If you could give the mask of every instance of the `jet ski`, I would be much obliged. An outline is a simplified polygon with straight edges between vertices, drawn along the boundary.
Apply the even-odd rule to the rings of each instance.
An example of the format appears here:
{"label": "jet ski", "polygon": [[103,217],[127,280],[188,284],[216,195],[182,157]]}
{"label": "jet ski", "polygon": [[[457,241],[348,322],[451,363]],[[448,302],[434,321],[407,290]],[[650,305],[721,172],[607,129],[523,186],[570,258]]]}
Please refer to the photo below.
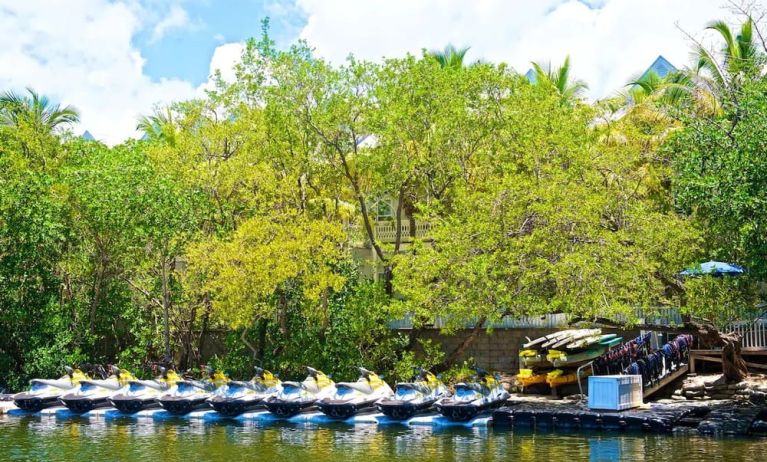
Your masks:
{"label": "jet ski", "polygon": [[282,389],[277,394],[266,399],[264,403],[270,412],[281,417],[290,417],[302,411],[315,407],[319,400],[329,397],[334,396],[336,389],[335,383],[327,376],[322,372],[307,366],[308,373],[307,377],[301,382],[282,382]]}
{"label": "jet ski", "polygon": [[13,396],[14,404],[20,409],[31,412],[36,412],[48,407],[54,406],[60,404],[59,400],[62,395],[74,390],[79,386],[80,381],[90,378],[79,369],[74,369],[67,366],[65,375],[58,379],[32,379],[30,383],[31,386],[29,391],[18,393]]}
{"label": "jet ski", "polygon": [[256,375],[249,381],[231,381],[224,387],[219,388],[208,400],[209,405],[219,413],[225,416],[233,417],[264,405],[263,401],[268,398],[277,394],[282,388],[281,381],[270,372],[259,367],[255,367]]}
{"label": "jet ski", "polygon": [[207,400],[212,397],[214,392],[225,385],[230,381],[222,371],[215,371],[211,368],[207,368],[207,376],[202,380],[182,380],[177,382],[176,386],[172,388],[166,393],[162,395],[159,399],[160,406],[172,414],[183,415],[197,409],[208,407]]}
{"label": "jet ski", "polygon": [[484,410],[497,408],[503,405],[510,396],[504,389],[496,377],[483,370],[477,368],[477,381],[469,383],[457,383],[454,397],[440,399],[436,404],[437,410],[447,418],[457,421],[468,421]]}
{"label": "jet ski", "polygon": [[336,389],[334,394],[318,401],[317,404],[321,412],[333,418],[345,419],[361,411],[374,410],[377,402],[382,399],[392,396],[393,392],[389,385],[373,372],[359,366],[360,377],[354,382],[340,382],[336,384]]}
{"label": "jet ski", "polygon": [[384,398],[377,403],[377,409],[390,418],[397,420],[409,419],[418,413],[430,410],[438,400],[449,396],[449,390],[434,374],[421,368],[419,372],[412,382],[405,382],[396,384],[393,396]]}
{"label": "jet ski", "polygon": [[112,366],[110,370],[111,374],[106,379],[98,380],[87,379],[81,380],[78,388],[73,392],[63,395],[59,400],[70,410],[77,413],[84,413],[96,408],[110,405],[109,398],[127,386],[128,382],[136,378],[128,371]]}
{"label": "jet ski", "polygon": [[155,379],[151,380],[132,380],[128,382],[128,389],[111,396],[110,401],[112,405],[120,411],[127,414],[135,413],[148,408],[159,407],[159,398],[170,390],[175,387],[180,378],[174,370],[168,370],[161,367],[161,375]]}

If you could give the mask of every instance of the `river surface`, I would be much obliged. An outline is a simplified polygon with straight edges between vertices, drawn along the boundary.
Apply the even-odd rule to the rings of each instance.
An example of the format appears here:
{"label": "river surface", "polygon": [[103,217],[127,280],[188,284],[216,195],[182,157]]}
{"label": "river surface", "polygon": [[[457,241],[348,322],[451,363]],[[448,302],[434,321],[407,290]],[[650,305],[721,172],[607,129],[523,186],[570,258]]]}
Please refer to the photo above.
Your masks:
{"label": "river surface", "polygon": [[269,424],[226,422],[213,423],[179,420],[175,421],[60,419],[53,417],[24,417],[0,416],[0,460],[97,461],[131,461],[148,462],[216,460],[241,462],[250,461],[296,462],[355,461],[371,462],[384,461],[536,461],[551,462],[636,460],[694,462],[719,460],[731,462],[740,460],[767,461],[767,439],[723,439],[683,436],[661,436],[638,434],[594,433],[535,433],[473,428],[449,429],[368,425],[352,426],[345,425]]}

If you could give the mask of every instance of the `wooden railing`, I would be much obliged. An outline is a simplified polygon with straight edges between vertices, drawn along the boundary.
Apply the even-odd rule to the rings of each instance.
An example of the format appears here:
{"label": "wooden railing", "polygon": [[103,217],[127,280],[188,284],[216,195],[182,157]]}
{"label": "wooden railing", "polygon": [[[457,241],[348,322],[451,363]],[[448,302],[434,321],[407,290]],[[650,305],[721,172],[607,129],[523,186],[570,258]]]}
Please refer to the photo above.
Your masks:
{"label": "wooden railing", "polygon": [[[396,241],[397,227],[395,222],[388,222],[380,221],[375,223],[374,232],[376,239],[382,242],[391,243]],[[415,238],[419,239],[427,237],[431,229],[431,224],[424,222],[416,222],[415,227]],[[412,239],[410,223],[406,222],[402,222],[400,227],[401,237],[401,241],[408,241]]]}
{"label": "wooden railing", "polygon": [[754,348],[767,349],[767,319],[760,318],[752,322],[748,321],[737,321],[730,324],[723,330],[728,331],[735,332],[741,335],[743,348]]}

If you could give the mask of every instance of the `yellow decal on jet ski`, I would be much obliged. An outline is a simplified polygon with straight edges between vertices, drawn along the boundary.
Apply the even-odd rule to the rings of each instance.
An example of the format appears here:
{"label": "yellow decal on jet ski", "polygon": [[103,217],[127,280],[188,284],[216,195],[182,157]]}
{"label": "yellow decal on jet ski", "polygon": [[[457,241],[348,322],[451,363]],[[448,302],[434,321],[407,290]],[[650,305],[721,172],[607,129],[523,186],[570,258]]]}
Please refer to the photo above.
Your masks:
{"label": "yellow decal on jet ski", "polygon": [[158,380],[166,383],[170,387],[176,384],[182,378],[173,370],[167,370]]}
{"label": "yellow decal on jet ski", "polygon": [[230,380],[223,371],[217,370],[211,376],[211,382],[217,387],[219,387],[225,385]]}
{"label": "yellow decal on jet ski", "polygon": [[431,372],[427,372],[425,377],[425,381],[430,388],[435,389],[439,386],[441,385],[441,381],[432,373]]}
{"label": "yellow decal on jet ski", "polygon": [[255,381],[262,384],[267,387],[271,387],[275,386],[281,382],[269,371],[263,370],[260,375],[255,377]]}
{"label": "yellow decal on jet ski", "polygon": [[128,371],[124,369],[120,369],[118,373],[115,375],[117,375],[118,383],[123,386],[127,384],[129,381],[133,381],[137,379],[136,378],[133,374]]}
{"label": "yellow decal on jet ski", "polygon": [[79,384],[81,380],[88,380],[90,377],[85,374],[79,369],[74,369],[69,377],[73,385]]}
{"label": "yellow decal on jet ski", "polygon": [[334,384],[333,383],[332,380],[329,379],[324,373],[320,371],[316,371],[316,376],[315,380],[319,389],[321,389]]}
{"label": "yellow decal on jet ski", "polygon": [[376,389],[386,384],[385,383],[376,373],[370,372],[371,373],[367,374],[367,379],[372,389]]}

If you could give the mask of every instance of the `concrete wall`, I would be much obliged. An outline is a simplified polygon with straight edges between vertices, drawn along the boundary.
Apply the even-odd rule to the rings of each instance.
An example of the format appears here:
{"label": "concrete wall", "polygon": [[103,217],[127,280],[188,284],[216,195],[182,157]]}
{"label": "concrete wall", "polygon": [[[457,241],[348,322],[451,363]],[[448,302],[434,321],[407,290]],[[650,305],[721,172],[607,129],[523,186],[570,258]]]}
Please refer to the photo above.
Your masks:
{"label": "concrete wall", "polygon": [[[490,333],[482,332],[466,350],[458,362],[472,358],[476,365],[493,371],[514,372],[519,371],[519,352],[521,345],[527,342],[527,337],[534,339],[554,332],[560,329],[495,329]],[[437,330],[429,330],[421,333],[421,338],[430,339],[434,342],[442,345],[442,350],[447,354],[454,350],[469,334],[470,330],[460,331],[453,335],[446,335]],[[639,330],[619,330],[603,329],[603,333],[615,333],[621,336],[626,340],[634,338],[639,335]]]}

